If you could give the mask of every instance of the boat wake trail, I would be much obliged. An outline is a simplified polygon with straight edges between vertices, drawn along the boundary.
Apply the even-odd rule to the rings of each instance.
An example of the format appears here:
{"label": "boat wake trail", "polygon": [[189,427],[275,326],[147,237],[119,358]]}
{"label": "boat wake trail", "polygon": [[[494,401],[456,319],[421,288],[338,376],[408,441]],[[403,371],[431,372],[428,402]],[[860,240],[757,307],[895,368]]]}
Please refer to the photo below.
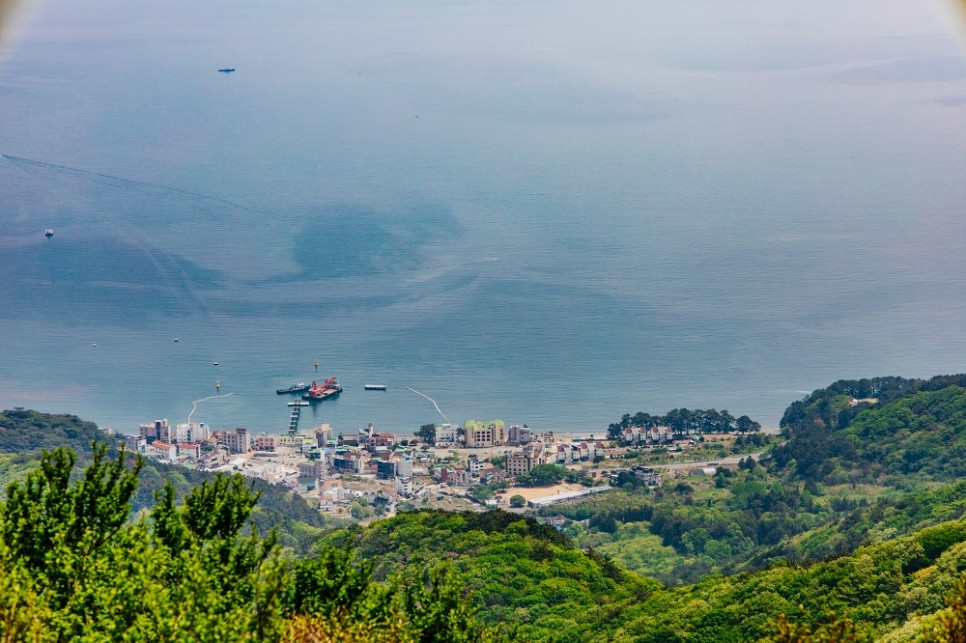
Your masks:
{"label": "boat wake trail", "polygon": [[197,400],[192,403],[192,410],[188,413],[187,421],[190,422],[193,414],[197,409],[197,407],[200,403],[211,400],[221,398],[228,397],[233,395],[233,393],[220,394],[222,395],[211,396]]}
{"label": "boat wake trail", "polygon": [[424,394],[410,387],[405,387],[410,391],[426,399],[432,403],[437,411],[446,422],[447,424],[451,424],[447,417],[443,413],[440,408],[438,404],[431,398]]}

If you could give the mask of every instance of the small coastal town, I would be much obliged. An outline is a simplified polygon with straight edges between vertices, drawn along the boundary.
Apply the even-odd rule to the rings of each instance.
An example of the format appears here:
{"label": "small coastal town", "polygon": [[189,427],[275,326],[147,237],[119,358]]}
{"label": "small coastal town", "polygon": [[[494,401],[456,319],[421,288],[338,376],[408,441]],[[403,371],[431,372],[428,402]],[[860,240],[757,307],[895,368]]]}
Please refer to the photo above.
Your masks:
{"label": "small coastal town", "polygon": [[[695,463],[695,457],[706,441],[719,443],[720,457],[725,458],[734,435],[703,436],[675,433],[668,427],[628,427],[620,440],[576,436],[566,433],[541,432],[524,425],[508,425],[502,420],[466,420],[463,425],[440,423],[423,425],[412,437],[379,431],[371,424],[354,432],[337,432],[326,422],[307,430],[298,430],[298,405],[294,405],[289,432],[255,434],[246,428],[212,430],[203,423],[191,421],[173,425],[166,419],[140,424],[138,434],[126,436],[127,448],[151,459],[214,472],[235,472],[289,488],[331,516],[361,520],[392,515],[398,511],[416,508],[481,511],[496,508],[517,511],[547,507],[615,489],[622,475],[633,476],[637,485],[659,486],[662,476],[713,475],[717,465],[734,466],[734,462]],[[642,453],[660,454],[664,462],[679,463],[642,467]]]}

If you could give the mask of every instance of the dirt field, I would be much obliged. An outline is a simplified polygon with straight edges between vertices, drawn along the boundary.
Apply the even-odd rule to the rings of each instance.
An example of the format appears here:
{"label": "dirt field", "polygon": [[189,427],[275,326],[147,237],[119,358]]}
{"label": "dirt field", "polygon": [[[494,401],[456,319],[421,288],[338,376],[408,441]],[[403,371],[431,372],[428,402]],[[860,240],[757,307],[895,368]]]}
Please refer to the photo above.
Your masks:
{"label": "dirt field", "polygon": [[535,487],[531,488],[521,487],[513,487],[506,492],[507,497],[514,495],[520,495],[529,500],[551,496],[556,494],[574,491],[584,490],[587,488],[579,484],[574,484],[562,483],[548,487]]}

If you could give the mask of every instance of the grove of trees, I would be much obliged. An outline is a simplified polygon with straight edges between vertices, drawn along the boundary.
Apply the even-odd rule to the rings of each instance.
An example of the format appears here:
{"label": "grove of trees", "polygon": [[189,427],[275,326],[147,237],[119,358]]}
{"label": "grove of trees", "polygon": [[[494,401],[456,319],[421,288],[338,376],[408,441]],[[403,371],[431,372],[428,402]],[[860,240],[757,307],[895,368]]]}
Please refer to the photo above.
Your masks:
{"label": "grove of trees", "polygon": [[686,408],[676,408],[663,415],[652,415],[641,411],[633,415],[624,414],[618,422],[611,423],[608,428],[608,438],[622,441],[625,429],[632,427],[647,429],[667,426],[675,437],[706,433],[748,433],[760,431],[761,425],[745,415],[735,418],[726,410],[719,411],[715,409],[701,410],[690,410]]}
{"label": "grove of trees", "polygon": [[303,559],[285,555],[273,534],[243,533],[259,497],[250,484],[238,476],[219,476],[193,489],[179,506],[172,486],[165,486],[150,514],[131,521],[131,499],[137,487],[141,461],[129,467],[123,452],[109,458],[105,444],[94,444],[87,468],[75,479],[73,451],[61,448],[42,454],[39,468],[9,486],[0,509],[0,639],[7,641],[132,641],[157,640],[228,641],[470,641],[507,639],[506,635],[479,626],[465,595],[467,590],[450,567],[442,563],[429,568],[410,566],[376,581],[372,564],[359,559],[351,547],[322,547]]}

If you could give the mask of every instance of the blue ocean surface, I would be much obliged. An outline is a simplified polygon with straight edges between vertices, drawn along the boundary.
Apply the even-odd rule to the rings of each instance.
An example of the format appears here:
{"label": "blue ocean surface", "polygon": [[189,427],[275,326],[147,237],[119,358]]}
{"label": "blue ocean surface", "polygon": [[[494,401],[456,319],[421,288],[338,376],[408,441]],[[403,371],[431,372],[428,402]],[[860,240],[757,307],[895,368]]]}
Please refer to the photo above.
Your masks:
{"label": "blue ocean surface", "polygon": [[[303,427],[326,421],[345,433],[372,422],[381,430],[409,433],[441,417],[419,391],[435,400],[449,421],[497,417],[543,430],[600,432],[626,412],[715,407],[776,427],[787,404],[837,379],[892,375],[923,377],[966,370],[966,180],[966,58],[953,21],[937,6],[909,0],[798,3],[789,0],[537,2],[470,1],[217,3],[36,0],[22,5],[0,34],[0,406],[74,413],[125,433],[157,417],[183,422],[198,399],[194,420],[278,433],[288,426],[287,398],[274,389],[336,375],[344,394],[303,412]],[[366,383],[387,384],[387,392],[365,392]]]}

